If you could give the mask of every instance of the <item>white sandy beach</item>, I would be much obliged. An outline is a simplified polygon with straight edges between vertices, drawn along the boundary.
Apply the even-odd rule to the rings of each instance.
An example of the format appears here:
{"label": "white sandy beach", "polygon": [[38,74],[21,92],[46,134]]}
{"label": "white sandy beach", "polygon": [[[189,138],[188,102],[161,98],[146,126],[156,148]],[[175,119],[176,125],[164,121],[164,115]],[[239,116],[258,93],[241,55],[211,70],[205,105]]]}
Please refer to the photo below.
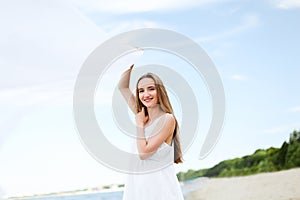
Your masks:
{"label": "white sandy beach", "polygon": [[184,200],[300,200],[300,168],[270,173],[265,173],[248,176],[227,178],[214,178],[208,179],[200,189],[196,191],[190,193]]}

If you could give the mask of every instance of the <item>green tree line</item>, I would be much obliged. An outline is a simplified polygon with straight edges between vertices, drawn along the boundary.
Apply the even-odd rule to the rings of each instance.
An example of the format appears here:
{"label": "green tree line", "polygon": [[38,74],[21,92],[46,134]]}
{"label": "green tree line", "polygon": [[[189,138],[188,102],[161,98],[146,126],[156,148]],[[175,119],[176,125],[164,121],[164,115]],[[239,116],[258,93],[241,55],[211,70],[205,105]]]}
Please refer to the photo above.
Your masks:
{"label": "green tree line", "polygon": [[272,147],[265,150],[261,149],[256,150],[252,155],[248,155],[243,157],[223,161],[212,167],[212,168],[196,170],[189,170],[186,172],[180,172],[176,175],[180,181],[183,181],[200,177],[221,177],[240,176],[254,174],[264,172],[270,172],[293,168],[300,167],[300,131],[294,130],[290,135],[289,142],[284,142],[280,148],[276,148]]}

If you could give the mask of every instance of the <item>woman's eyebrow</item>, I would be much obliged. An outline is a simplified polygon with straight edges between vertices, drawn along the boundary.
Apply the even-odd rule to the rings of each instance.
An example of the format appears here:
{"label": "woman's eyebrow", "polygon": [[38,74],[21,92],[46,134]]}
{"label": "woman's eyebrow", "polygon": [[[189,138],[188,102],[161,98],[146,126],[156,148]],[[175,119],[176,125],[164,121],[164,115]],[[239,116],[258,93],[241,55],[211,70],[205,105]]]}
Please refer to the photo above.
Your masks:
{"label": "woman's eyebrow", "polygon": [[155,87],[154,83],[153,85],[142,85],[139,87],[138,88],[138,89],[142,89],[146,88]]}

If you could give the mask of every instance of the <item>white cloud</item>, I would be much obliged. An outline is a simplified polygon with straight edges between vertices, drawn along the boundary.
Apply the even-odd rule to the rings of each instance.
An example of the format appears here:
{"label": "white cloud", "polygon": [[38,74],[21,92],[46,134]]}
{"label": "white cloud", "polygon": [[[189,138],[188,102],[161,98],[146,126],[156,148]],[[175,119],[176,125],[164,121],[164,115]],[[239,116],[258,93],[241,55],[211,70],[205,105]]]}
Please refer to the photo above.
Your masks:
{"label": "white cloud", "polygon": [[299,122],[297,123],[293,123],[284,125],[277,127],[270,128],[263,130],[263,132],[268,133],[274,134],[281,133],[289,133],[293,131],[293,130],[297,130],[299,127]]}
{"label": "white cloud", "polygon": [[262,132],[271,133],[280,133],[288,131],[291,131],[286,127],[276,127],[274,128],[266,129]]}
{"label": "white cloud", "polygon": [[101,24],[101,26],[103,29],[104,30],[112,35],[116,35],[122,32],[129,31],[134,29],[143,28],[168,28],[169,26],[169,25],[157,23],[157,22],[146,20],[133,20],[127,21],[117,20],[119,21],[115,21],[105,24]]}
{"label": "white cloud", "polygon": [[292,112],[300,112],[300,106],[296,106],[291,108],[287,111]]}
{"label": "white cloud", "polygon": [[272,2],[275,3],[275,6],[280,9],[287,9],[300,8],[300,0],[276,0]]}
{"label": "white cloud", "polygon": [[74,85],[73,81],[61,81],[47,84],[39,85],[35,85],[30,87],[26,87],[8,88],[0,90],[0,103],[2,106],[6,105],[23,106],[27,106],[42,105],[47,106],[58,105],[64,104],[71,105],[72,101],[72,95],[73,85]]}
{"label": "white cloud", "polygon": [[112,1],[108,0],[85,0],[87,1],[75,0],[77,1],[72,1],[75,5],[79,6],[83,10],[89,12],[94,12],[98,11],[108,13],[137,13],[141,12],[160,11],[180,10],[190,8],[197,6],[202,6],[215,3],[220,3],[225,2],[230,0],[188,0],[184,1],[178,0],[154,0],[150,1],[134,0],[129,0],[125,1],[121,0],[116,0]]}
{"label": "white cloud", "polygon": [[261,23],[259,18],[258,15],[254,14],[250,14],[243,17],[240,24],[234,27],[227,29],[229,30],[224,30],[214,34],[212,34],[208,36],[199,37],[197,40],[197,41],[202,42],[209,42],[222,39],[229,37],[234,36],[238,34],[242,33],[254,28],[258,27],[260,24]]}
{"label": "white cloud", "polygon": [[233,76],[232,74],[231,79],[239,81],[242,81],[247,80],[247,77],[243,75],[237,74],[234,75]]}

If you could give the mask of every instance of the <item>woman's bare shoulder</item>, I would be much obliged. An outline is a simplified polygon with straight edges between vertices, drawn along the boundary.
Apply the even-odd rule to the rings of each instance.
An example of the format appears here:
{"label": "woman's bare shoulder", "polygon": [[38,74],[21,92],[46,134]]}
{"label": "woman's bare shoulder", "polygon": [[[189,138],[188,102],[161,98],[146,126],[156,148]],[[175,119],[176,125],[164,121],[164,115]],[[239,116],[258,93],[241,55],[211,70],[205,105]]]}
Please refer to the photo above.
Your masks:
{"label": "woman's bare shoulder", "polygon": [[175,118],[173,114],[169,113],[165,113],[164,115],[163,113],[163,117],[161,117],[160,121],[163,121],[171,123],[175,122]]}

